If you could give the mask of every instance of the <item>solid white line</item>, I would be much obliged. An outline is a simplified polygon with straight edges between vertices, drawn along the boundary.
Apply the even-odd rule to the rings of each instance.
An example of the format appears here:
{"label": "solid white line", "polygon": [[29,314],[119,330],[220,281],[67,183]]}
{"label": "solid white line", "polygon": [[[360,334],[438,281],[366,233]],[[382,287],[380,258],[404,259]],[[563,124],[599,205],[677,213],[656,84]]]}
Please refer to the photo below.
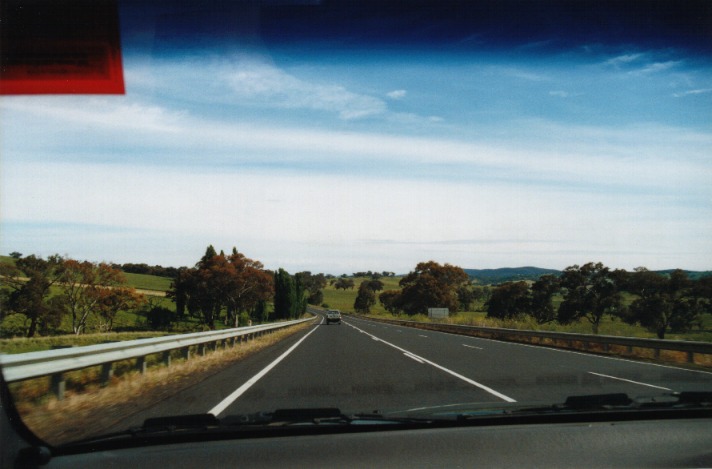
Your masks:
{"label": "solid white line", "polygon": [[414,360],[422,364],[424,363],[420,358],[416,356],[409,353],[404,353],[405,356]]}
{"label": "solid white line", "polygon": [[[217,417],[222,412],[245,392],[285,358],[294,350],[310,335],[318,329],[315,326],[314,328],[275,360],[251,378],[208,412],[208,413]],[[319,324],[320,326],[323,322],[323,316]]]}
{"label": "solid white line", "polygon": [[346,325],[364,333],[372,337],[372,339],[377,340],[385,344],[402,352],[407,355],[411,355],[411,358],[416,357],[426,363],[447,373],[470,384],[479,388],[507,402],[515,402],[517,401],[484,385],[468,378],[456,372],[444,367],[425,358],[384,340],[376,337],[369,333],[345,321]]}
{"label": "solid white line", "polygon": [[428,338],[428,336],[420,334],[419,333],[419,337]]}
{"label": "solid white line", "polygon": [[655,388],[665,390],[671,391],[671,389],[665,387],[644,383],[631,380],[612,376],[593,372],[589,372],[587,373],[602,377],[627,382],[634,384]]}
{"label": "solid white line", "polygon": [[462,344],[464,347],[476,349],[483,350],[483,348],[482,347],[478,347],[466,344]]}

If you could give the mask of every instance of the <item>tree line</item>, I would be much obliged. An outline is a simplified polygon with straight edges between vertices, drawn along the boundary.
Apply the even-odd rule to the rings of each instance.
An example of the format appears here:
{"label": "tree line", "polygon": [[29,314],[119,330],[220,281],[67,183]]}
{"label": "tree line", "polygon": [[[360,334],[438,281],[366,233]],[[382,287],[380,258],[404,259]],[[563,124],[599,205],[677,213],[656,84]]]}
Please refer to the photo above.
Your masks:
{"label": "tree line", "polygon": [[306,271],[292,275],[282,269],[274,272],[265,269],[259,261],[249,259],[234,247],[228,256],[222,251],[218,253],[211,244],[193,268],[183,267],[176,269],[167,295],[175,304],[174,312],[153,299],[149,300],[127,284],[124,274],[117,264],[82,262],[55,255],[44,259],[33,255],[24,257],[19,253],[13,253],[14,264],[0,263],[0,322],[11,315],[20,315],[25,325],[22,334],[28,336],[58,334],[66,317],[70,319],[73,333],[80,334],[93,330],[107,332],[112,330],[115,317],[119,311],[140,311],[145,314],[147,325],[152,329],[168,329],[177,320],[196,319],[203,328],[214,329],[221,324],[227,327],[243,326],[253,322],[298,318],[305,312],[308,303],[319,304],[323,301],[323,289],[329,280],[327,276]]}
{"label": "tree line", "polygon": [[[598,333],[601,322],[606,316],[620,319],[628,324],[641,326],[663,339],[668,332],[677,333],[686,332],[701,325],[701,314],[712,312],[712,277],[692,279],[682,270],[675,270],[667,275],[640,267],[631,272],[620,269],[612,270],[600,263],[588,263],[581,266],[575,265],[566,268],[560,276],[545,275],[531,285],[526,282],[509,282],[495,288],[487,305],[487,316],[501,319],[514,319],[526,316],[531,317],[538,323],[556,322],[560,324],[568,324],[584,319],[591,324],[593,334]],[[555,309],[553,300],[556,294],[562,299]],[[626,302],[623,294],[628,294],[633,301]]]}
{"label": "tree line", "polygon": [[159,265],[150,266],[150,265],[143,263],[126,263],[122,264],[112,264],[113,267],[127,273],[142,274],[171,278],[175,278],[180,268],[174,267],[166,267]]}
{"label": "tree line", "polygon": [[[484,300],[488,318],[507,319],[520,319],[530,317],[540,324],[552,322],[567,324],[584,320],[590,323],[593,333],[597,335],[602,319],[607,316],[620,319],[626,323],[640,325],[663,339],[667,332],[685,332],[701,325],[701,314],[712,313],[712,276],[692,280],[683,270],[676,270],[668,274],[657,273],[641,267],[630,272],[620,269],[612,270],[601,263],[568,266],[560,275],[543,275],[536,282],[514,281],[491,287],[474,286],[465,271],[459,267],[430,261],[421,263],[400,281],[401,290],[389,290],[379,293],[378,299],[385,309],[393,314],[425,314],[430,307],[448,308],[452,312],[467,311],[473,301]],[[365,281],[360,284],[354,307],[357,312],[369,312],[376,302],[376,292],[381,289],[371,281]]]}
{"label": "tree line", "polygon": [[[306,313],[307,303],[318,304],[323,301],[323,289],[327,283],[327,277],[323,274],[314,275],[307,271],[292,275],[281,268],[274,272],[265,269],[262,263],[248,258],[234,248],[228,256],[222,250],[219,254],[211,244],[203,256],[193,268],[180,268],[175,277],[167,294],[176,304],[176,313],[179,318],[189,315],[200,320],[205,327],[214,330],[219,322],[230,327],[244,326],[252,322],[264,322],[270,320],[295,319]],[[268,308],[271,301],[272,309]]]}
{"label": "tree line", "polygon": [[[97,331],[104,332],[111,331],[118,311],[138,308],[145,303],[145,298],[128,285],[122,272],[108,264],[76,260],[53,255],[45,259],[32,255],[23,257],[18,253],[14,253],[15,264],[0,263],[0,277],[4,288],[0,289],[0,322],[10,315],[23,315],[25,326],[24,335],[28,337],[56,333],[65,319],[70,318],[73,333],[78,335],[86,332],[91,321]],[[60,292],[52,293],[52,286]]]}

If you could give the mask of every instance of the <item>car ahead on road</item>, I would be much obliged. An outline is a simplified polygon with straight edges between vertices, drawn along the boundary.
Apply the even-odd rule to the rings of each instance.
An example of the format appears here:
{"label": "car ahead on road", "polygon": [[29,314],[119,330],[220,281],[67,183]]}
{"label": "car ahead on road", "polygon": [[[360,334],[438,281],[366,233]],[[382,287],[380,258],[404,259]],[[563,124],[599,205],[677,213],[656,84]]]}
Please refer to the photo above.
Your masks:
{"label": "car ahead on road", "polygon": [[341,324],[341,314],[339,310],[333,309],[329,309],[331,310],[327,310],[326,317],[326,323],[329,324],[334,323]]}

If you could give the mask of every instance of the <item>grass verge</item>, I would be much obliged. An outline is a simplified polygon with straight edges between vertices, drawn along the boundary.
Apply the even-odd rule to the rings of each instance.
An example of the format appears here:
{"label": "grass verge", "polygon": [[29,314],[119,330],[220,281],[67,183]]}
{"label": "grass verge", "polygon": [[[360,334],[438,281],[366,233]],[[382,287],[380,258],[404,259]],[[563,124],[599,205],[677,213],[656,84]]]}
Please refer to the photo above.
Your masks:
{"label": "grass verge", "polygon": [[144,374],[130,372],[113,378],[109,386],[89,385],[80,392],[68,392],[62,401],[50,396],[40,400],[27,399],[30,393],[23,393],[22,383],[12,383],[11,392],[16,406],[26,425],[41,438],[54,445],[102,434],[134,414],[149,408],[159,402],[219,372],[231,364],[274,344],[307,327],[312,323],[304,323],[260,337],[244,344],[210,353],[205,356],[195,356],[189,360],[175,361],[168,367],[152,367]]}

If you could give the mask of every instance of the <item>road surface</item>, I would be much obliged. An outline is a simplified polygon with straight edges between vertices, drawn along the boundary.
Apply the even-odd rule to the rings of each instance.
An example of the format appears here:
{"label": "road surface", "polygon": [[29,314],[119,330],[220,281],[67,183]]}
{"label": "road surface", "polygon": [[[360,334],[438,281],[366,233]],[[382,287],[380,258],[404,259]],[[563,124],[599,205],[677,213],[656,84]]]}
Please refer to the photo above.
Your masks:
{"label": "road surface", "polygon": [[447,409],[448,405],[491,402],[560,403],[571,395],[624,392],[632,396],[653,395],[671,391],[712,390],[712,373],[563,350],[407,328],[345,316],[342,325],[328,324],[320,317],[314,325],[257,354],[250,357],[148,409],[124,419],[113,431],[139,425],[148,417],[209,412],[219,416],[245,414],[282,408],[313,407],[337,407],[345,413],[402,411],[416,409]]}

